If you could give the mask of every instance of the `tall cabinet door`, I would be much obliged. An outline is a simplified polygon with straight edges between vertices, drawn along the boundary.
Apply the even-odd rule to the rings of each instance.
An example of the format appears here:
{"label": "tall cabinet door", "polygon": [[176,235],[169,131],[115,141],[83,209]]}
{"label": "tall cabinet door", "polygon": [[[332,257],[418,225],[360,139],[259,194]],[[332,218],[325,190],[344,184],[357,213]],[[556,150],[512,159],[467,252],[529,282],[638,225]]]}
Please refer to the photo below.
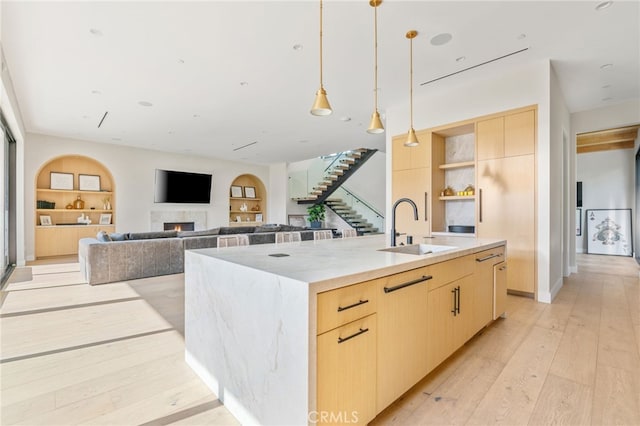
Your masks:
{"label": "tall cabinet door", "polygon": [[535,288],[535,155],[518,156],[478,162],[477,178],[478,184],[478,213],[477,235],[481,238],[502,238],[507,240],[509,267],[507,277],[507,289],[534,294]]}
{"label": "tall cabinet door", "polygon": [[418,209],[418,221],[414,220],[413,208],[407,203],[399,204],[396,210],[396,231],[410,235],[417,235],[428,236],[431,232],[431,228],[429,219],[430,215],[429,207],[431,194],[429,194],[431,178],[430,168],[418,168],[414,169],[393,171],[392,193],[393,197],[392,202],[404,197],[408,198],[415,202]]}

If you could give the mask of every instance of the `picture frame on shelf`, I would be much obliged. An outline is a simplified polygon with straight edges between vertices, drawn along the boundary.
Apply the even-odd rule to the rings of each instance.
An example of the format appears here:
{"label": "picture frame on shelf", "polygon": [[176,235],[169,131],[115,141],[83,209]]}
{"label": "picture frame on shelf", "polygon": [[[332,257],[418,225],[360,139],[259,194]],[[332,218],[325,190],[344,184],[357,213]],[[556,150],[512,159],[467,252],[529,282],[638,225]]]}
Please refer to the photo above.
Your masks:
{"label": "picture frame on shelf", "polygon": [[587,253],[592,254],[596,254],[626,256],[633,256],[633,240],[631,216],[631,209],[588,209],[586,212],[586,223]]}
{"label": "picture frame on shelf", "polygon": [[112,214],[106,213],[102,213],[101,215],[100,213],[99,224],[102,225],[109,225],[111,224]]}
{"label": "picture frame on shelf", "polygon": [[99,175],[95,175],[79,174],[79,190],[84,191],[101,191],[100,177]]}
{"label": "picture frame on shelf", "polygon": [[263,215],[261,214],[256,214],[255,217],[255,222],[262,222],[263,220]]}
{"label": "picture frame on shelf", "polygon": [[52,226],[52,223],[51,216],[47,215],[40,215],[39,218],[41,227],[42,226]]}
{"label": "picture frame on shelf", "polygon": [[244,189],[244,197],[247,198],[256,198],[255,187],[249,186],[245,186]]}
{"label": "picture frame on shelf", "polygon": [[50,172],[50,189],[55,190],[73,190],[74,173]]}
{"label": "picture frame on shelf", "polygon": [[231,197],[234,198],[242,198],[243,196],[243,191],[241,186],[231,185]]}

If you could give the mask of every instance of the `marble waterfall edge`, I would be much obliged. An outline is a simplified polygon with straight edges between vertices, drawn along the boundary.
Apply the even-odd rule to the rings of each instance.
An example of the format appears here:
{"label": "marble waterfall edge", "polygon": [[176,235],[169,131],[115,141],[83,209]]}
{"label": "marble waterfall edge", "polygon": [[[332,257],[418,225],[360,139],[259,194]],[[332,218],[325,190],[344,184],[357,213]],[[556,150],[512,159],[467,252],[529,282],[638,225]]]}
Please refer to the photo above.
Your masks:
{"label": "marble waterfall edge", "polygon": [[185,252],[185,342],[187,362],[242,424],[307,424],[309,397],[309,291],[306,283],[217,259],[203,254],[206,250]]}

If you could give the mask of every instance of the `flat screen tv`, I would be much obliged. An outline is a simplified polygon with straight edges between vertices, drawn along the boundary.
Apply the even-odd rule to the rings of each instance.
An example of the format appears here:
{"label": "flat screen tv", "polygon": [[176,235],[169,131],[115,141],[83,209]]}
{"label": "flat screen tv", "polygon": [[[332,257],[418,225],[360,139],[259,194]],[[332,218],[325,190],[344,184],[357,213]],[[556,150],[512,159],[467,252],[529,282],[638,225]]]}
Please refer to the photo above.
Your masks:
{"label": "flat screen tv", "polygon": [[155,174],[155,192],[154,199],[155,203],[199,203],[203,204],[210,203],[210,199],[212,178],[211,174],[194,173],[156,169]]}

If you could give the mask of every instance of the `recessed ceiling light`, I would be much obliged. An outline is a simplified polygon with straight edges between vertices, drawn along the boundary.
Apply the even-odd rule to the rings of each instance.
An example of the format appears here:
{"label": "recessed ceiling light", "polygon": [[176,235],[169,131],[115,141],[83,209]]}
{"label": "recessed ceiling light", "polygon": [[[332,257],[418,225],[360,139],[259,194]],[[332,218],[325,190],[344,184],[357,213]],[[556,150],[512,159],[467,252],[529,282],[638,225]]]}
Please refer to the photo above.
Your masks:
{"label": "recessed ceiling light", "polygon": [[195,114],[193,114],[193,118],[199,118],[200,116],[201,115]]}
{"label": "recessed ceiling light", "polygon": [[147,101],[139,101],[138,104],[142,106],[149,107],[153,106],[151,105],[153,104]]}
{"label": "recessed ceiling light", "polygon": [[613,97],[606,97],[601,100],[603,101],[608,101],[613,99]]}
{"label": "recessed ceiling light", "polygon": [[92,90],[91,93],[95,95],[99,95],[102,93],[98,90]]}
{"label": "recessed ceiling light", "polygon": [[351,117],[345,116],[341,117],[340,120],[344,122],[348,122],[351,121]]}
{"label": "recessed ceiling light", "polygon": [[604,89],[606,89],[611,87],[611,85],[609,84],[607,84],[601,87]]}
{"label": "recessed ceiling light", "polygon": [[613,2],[614,1],[605,1],[603,2],[602,2],[597,5],[596,4],[595,10],[599,11],[602,10],[603,10],[611,6]]}
{"label": "recessed ceiling light", "polygon": [[304,50],[303,49],[303,45],[299,44],[295,44],[294,46],[293,44],[293,50],[298,51]]}
{"label": "recessed ceiling light", "polygon": [[89,31],[91,34],[97,37],[99,37],[103,35],[103,34],[99,29],[91,28]]}
{"label": "recessed ceiling light", "polygon": [[168,134],[172,135],[173,133],[174,135],[174,131],[168,131]]}
{"label": "recessed ceiling light", "polygon": [[435,46],[438,46],[443,45],[447,43],[452,40],[452,35],[449,33],[441,33],[431,38],[430,43]]}
{"label": "recessed ceiling light", "polygon": [[456,62],[463,62],[467,59],[466,58],[465,56],[461,56],[457,58],[456,57]]}
{"label": "recessed ceiling light", "polygon": [[181,64],[183,64],[186,62],[182,59],[178,59],[177,62]]}
{"label": "recessed ceiling light", "polygon": [[90,117],[87,115],[83,115],[82,117],[83,119],[87,119]]}
{"label": "recessed ceiling light", "polygon": [[613,65],[612,63],[606,63],[608,64],[604,64],[599,67],[604,70],[604,69],[608,69],[614,66]]}
{"label": "recessed ceiling light", "polygon": [[119,138],[112,138],[113,141],[120,141],[123,139]]}
{"label": "recessed ceiling light", "polygon": [[244,87],[244,86],[248,86],[250,84],[246,81],[241,81],[239,84]]}
{"label": "recessed ceiling light", "polygon": [[522,33],[518,35],[517,38],[519,40],[525,39],[527,37],[526,34]]}
{"label": "recessed ceiling light", "polygon": [[301,140],[298,142],[304,144],[310,142],[307,140]]}

